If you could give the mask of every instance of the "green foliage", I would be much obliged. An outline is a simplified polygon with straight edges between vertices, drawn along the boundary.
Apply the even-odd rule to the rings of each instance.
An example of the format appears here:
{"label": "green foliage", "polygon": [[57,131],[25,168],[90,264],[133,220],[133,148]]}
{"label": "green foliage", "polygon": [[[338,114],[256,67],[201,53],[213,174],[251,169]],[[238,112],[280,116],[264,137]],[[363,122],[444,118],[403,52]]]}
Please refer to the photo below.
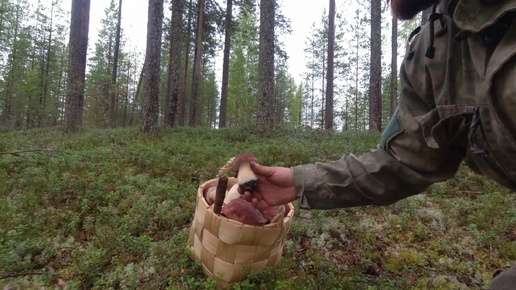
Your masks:
{"label": "green foliage", "polygon": [[255,124],[256,118],[258,91],[258,40],[259,34],[257,9],[255,5],[247,1],[241,5],[239,13],[235,20],[235,26],[233,30],[231,48],[229,72],[230,76],[228,87],[227,115],[228,125],[244,126],[248,125]]}
{"label": "green foliage", "polygon": [[0,40],[0,76],[0,127],[11,130],[55,125],[59,117],[59,111],[62,107],[61,101],[63,86],[63,65],[65,56],[64,49],[68,34],[65,28],[66,24],[64,13],[60,7],[61,1],[54,1],[45,4],[40,1],[33,1],[21,0],[19,1],[1,1],[0,6],[0,13],[2,29],[2,36]]}
{"label": "green foliage", "polygon": [[138,68],[140,70],[138,56],[133,48],[129,48],[127,44],[128,40],[124,34],[121,34],[120,45],[118,53],[117,66],[117,73],[116,84],[112,84],[112,75],[115,62],[115,51],[118,10],[118,4],[111,0],[105,9],[99,30],[89,32],[97,34],[97,39],[94,45],[93,55],[88,58],[88,72],[86,78],[84,123],[91,126],[105,127],[109,122],[109,116],[110,96],[116,94],[115,113],[115,124],[111,124],[116,127],[116,123],[126,124],[129,118],[135,117],[128,113],[129,105],[134,106],[134,102],[129,102],[129,96],[134,96],[136,86],[133,75]]}
{"label": "green foliage", "polygon": [[[196,190],[200,182],[213,178],[222,164],[239,151],[254,152],[265,165],[289,166],[335,159],[346,153],[358,154],[377,145],[379,134],[359,133],[332,133],[315,130],[298,130],[288,127],[266,132],[251,126],[216,130],[205,128],[186,128],[164,129],[153,135],[140,135],[135,128],[111,130],[85,129],[75,135],[66,135],[55,129],[41,129],[0,134],[0,150],[7,152],[28,149],[44,148],[52,151],[0,155],[0,276],[17,273],[21,275],[0,279],[0,288],[11,284],[21,289],[56,288],[59,280],[71,289],[216,289],[216,282],[203,274],[201,264],[192,260],[186,248],[190,224],[194,214]],[[324,211],[297,210],[284,249],[280,265],[248,276],[242,281],[233,285],[233,289],[435,289],[482,288],[487,284],[493,271],[506,266],[515,259],[516,222],[515,197],[499,186],[462,167],[457,176],[449,181],[433,185],[426,194],[412,197],[387,207],[371,207]],[[31,272],[41,275],[22,275]]]}

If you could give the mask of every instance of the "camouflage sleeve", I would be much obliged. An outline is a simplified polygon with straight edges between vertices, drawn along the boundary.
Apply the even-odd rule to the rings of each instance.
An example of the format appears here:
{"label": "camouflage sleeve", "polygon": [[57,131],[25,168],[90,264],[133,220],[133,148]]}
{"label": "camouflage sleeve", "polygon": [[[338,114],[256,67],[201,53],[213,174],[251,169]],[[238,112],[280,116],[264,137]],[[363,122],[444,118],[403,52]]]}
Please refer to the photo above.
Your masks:
{"label": "camouflage sleeve", "polygon": [[401,109],[393,118],[383,135],[380,147],[374,150],[370,150],[359,156],[351,154],[344,155],[341,159],[324,163],[297,166],[293,168],[296,191],[300,199],[301,207],[307,209],[324,209],[339,208],[369,205],[388,205],[406,197],[420,193],[426,189],[430,184],[448,179],[455,174],[463,157],[458,151],[433,149],[426,146],[416,121],[404,115]]}
{"label": "camouflage sleeve", "polygon": [[[440,120],[432,98],[433,94],[431,80],[427,73],[422,55],[416,55],[409,64],[405,60],[400,73],[402,87],[398,108],[382,135],[380,144],[377,149],[370,150],[359,156],[349,154],[335,161],[293,167],[295,187],[299,197],[302,208],[321,209],[340,208],[367,205],[388,205],[406,197],[420,193],[433,183],[448,179],[456,173],[464,155],[463,133],[467,131],[465,126],[453,126]],[[446,143],[450,136],[455,144]],[[460,131],[454,138],[454,130]],[[444,135],[439,135],[440,130]]]}

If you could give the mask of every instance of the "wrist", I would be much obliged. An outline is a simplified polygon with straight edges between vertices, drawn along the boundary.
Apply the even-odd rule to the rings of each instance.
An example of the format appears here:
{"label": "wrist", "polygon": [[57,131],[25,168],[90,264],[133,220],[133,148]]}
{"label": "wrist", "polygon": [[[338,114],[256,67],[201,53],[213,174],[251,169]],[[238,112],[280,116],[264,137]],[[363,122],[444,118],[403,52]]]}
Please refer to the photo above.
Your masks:
{"label": "wrist", "polygon": [[299,166],[294,166],[296,167],[291,167],[292,181],[292,186],[294,190],[295,195],[297,199],[301,198],[302,195],[304,190],[304,182],[303,173]]}

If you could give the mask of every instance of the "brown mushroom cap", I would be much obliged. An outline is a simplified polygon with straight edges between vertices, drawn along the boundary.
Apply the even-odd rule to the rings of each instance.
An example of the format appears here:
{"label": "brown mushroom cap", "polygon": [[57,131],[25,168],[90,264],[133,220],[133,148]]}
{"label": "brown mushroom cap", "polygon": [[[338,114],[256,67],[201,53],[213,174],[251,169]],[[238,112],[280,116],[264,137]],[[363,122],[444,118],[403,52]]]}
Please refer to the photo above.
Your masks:
{"label": "brown mushroom cap", "polygon": [[236,155],[234,161],[233,159],[232,167],[231,169],[235,172],[237,172],[241,163],[244,162],[258,162],[258,160],[253,154],[249,153],[238,153],[240,154]]}

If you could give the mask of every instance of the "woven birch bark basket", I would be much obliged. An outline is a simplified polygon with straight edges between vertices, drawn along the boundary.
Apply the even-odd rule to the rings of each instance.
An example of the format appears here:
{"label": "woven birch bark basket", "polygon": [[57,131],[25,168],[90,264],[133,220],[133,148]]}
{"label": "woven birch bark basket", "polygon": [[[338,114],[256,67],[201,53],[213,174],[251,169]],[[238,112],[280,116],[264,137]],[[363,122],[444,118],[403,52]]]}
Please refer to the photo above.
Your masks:
{"label": "woven birch bark basket", "polygon": [[[233,283],[244,280],[247,274],[257,272],[268,266],[276,267],[281,258],[286,235],[290,229],[294,212],[293,204],[290,204],[290,210],[287,215],[277,221],[262,226],[248,225],[213,213],[213,205],[209,206],[203,195],[203,190],[208,187],[216,186],[219,178],[215,178],[200,185],[196,197],[197,204],[189,235],[188,247],[194,258],[202,263],[203,272],[217,281],[218,287],[227,288]],[[236,178],[228,178],[228,189],[237,182]]]}

